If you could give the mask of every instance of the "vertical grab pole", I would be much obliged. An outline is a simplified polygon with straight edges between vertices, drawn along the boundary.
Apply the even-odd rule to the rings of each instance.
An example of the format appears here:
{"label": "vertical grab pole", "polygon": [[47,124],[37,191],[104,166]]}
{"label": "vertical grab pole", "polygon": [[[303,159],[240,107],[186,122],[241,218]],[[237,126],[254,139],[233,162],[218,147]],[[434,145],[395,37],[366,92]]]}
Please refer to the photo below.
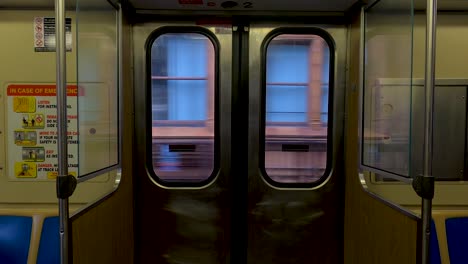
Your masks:
{"label": "vertical grab pole", "polygon": [[68,264],[69,256],[68,225],[69,211],[68,196],[63,195],[64,183],[68,177],[67,140],[67,107],[66,54],[65,18],[65,0],[55,0],[55,12],[56,44],[56,83],[57,111],[58,159],[57,193],[59,201],[59,219],[60,248],[61,264]]}
{"label": "vertical grab pole", "polygon": [[425,77],[425,134],[424,134],[423,173],[421,181],[423,191],[421,212],[422,220],[422,263],[428,264],[429,262],[430,227],[432,212],[432,201],[434,193],[434,178],[432,174],[432,161],[433,115],[434,90],[435,80],[435,59],[436,37],[437,11],[437,0],[427,0],[426,15],[426,54]]}

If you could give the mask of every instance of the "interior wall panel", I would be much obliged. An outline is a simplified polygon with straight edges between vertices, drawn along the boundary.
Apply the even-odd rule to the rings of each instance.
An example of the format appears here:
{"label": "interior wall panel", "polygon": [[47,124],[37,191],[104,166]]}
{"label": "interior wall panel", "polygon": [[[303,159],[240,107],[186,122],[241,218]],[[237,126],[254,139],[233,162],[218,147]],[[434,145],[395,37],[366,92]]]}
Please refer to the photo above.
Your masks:
{"label": "interior wall panel", "polygon": [[131,27],[124,18],[123,35],[123,44],[122,48],[123,52],[123,103],[122,107],[123,115],[123,131],[122,172],[122,179],[117,190],[97,205],[77,215],[71,220],[73,260],[74,264],[104,263],[121,264],[134,263],[133,209],[133,196],[132,163],[133,141],[133,96],[131,62]]}
{"label": "interior wall panel", "polygon": [[346,102],[346,111],[347,115],[345,131],[345,155],[346,179],[345,204],[344,263],[354,264],[359,263],[363,264],[386,263],[412,264],[418,262],[417,252],[418,220],[413,218],[390,206],[366,192],[359,181],[358,172],[358,160],[359,156],[358,137],[359,113],[359,99],[360,55],[360,9],[356,8],[350,28],[349,75],[348,80]]}

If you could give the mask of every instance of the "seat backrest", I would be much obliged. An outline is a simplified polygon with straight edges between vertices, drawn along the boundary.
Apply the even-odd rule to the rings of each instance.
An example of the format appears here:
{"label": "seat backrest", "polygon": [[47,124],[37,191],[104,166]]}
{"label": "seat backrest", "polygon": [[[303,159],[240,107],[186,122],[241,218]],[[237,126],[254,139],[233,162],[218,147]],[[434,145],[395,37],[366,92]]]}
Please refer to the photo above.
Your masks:
{"label": "seat backrest", "polygon": [[445,222],[447,242],[450,260],[450,264],[464,264],[468,263],[468,217],[456,217],[454,218],[447,218]]}
{"label": "seat backrest", "polygon": [[432,219],[431,222],[431,234],[429,248],[430,246],[430,264],[441,264],[441,259],[439,245],[438,236],[434,221]]}
{"label": "seat backrest", "polygon": [[59,229],[59,218],[56,216],[52,217],[46,217],[43,223],[37,258],[37,264],[60,264],[60,243],[59,238],[60,240]]}
{"label": "seat backrest", "polygon": [[30,246],[32,226],[33,221],[32,217],[20,216],[0,215],[0,259],[2,264],[23,264],[27,263],[29,250]]}

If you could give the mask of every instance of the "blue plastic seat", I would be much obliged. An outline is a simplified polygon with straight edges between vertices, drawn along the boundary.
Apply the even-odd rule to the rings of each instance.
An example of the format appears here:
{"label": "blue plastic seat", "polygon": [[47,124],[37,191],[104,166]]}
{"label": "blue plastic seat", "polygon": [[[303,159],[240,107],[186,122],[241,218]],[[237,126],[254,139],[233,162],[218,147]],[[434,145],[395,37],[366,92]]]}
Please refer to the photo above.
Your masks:
{"label": "blue plastic seat", "polygon": [[445,223],[446,227],[446,232],[448,248],[450,260],[450,264],[464,264],[468,263],[468,217],[460,217],[458,218],[448,218]]}
{"label": "blue plastic seat", "polygon": [[32,217],[16,216],[5,216],[1,215],[0,218],[0,263],[5,264],[26,264],[27,262],[30,245],[31,234],[32,228]]}
{"label": "blue plastic seat", "polygon": [[56,217],[48,217],[44,219],[41,235],[38,254],[37,259],[37,264],[60,264],[60,246],[59,223],[59,218],[55,216]]}
{"label": "blue plastic seat", "polygon": [[432,219],[431,224],[431,234],[429,247],[430,253],[430,264],[441,264],[441,259],[439,246],[438,241],[438,237],[434,221]]}

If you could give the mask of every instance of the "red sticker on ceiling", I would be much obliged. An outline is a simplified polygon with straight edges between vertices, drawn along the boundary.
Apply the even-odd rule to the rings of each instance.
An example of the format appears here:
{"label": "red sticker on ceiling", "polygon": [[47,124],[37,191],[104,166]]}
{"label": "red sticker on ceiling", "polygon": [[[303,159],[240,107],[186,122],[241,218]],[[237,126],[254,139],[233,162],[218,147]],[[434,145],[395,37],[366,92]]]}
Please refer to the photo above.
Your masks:
{"label": "red sticker on ceiling", "polygon": [[203,5],[203,0],[178,0],[179,4],[182,5]]}

